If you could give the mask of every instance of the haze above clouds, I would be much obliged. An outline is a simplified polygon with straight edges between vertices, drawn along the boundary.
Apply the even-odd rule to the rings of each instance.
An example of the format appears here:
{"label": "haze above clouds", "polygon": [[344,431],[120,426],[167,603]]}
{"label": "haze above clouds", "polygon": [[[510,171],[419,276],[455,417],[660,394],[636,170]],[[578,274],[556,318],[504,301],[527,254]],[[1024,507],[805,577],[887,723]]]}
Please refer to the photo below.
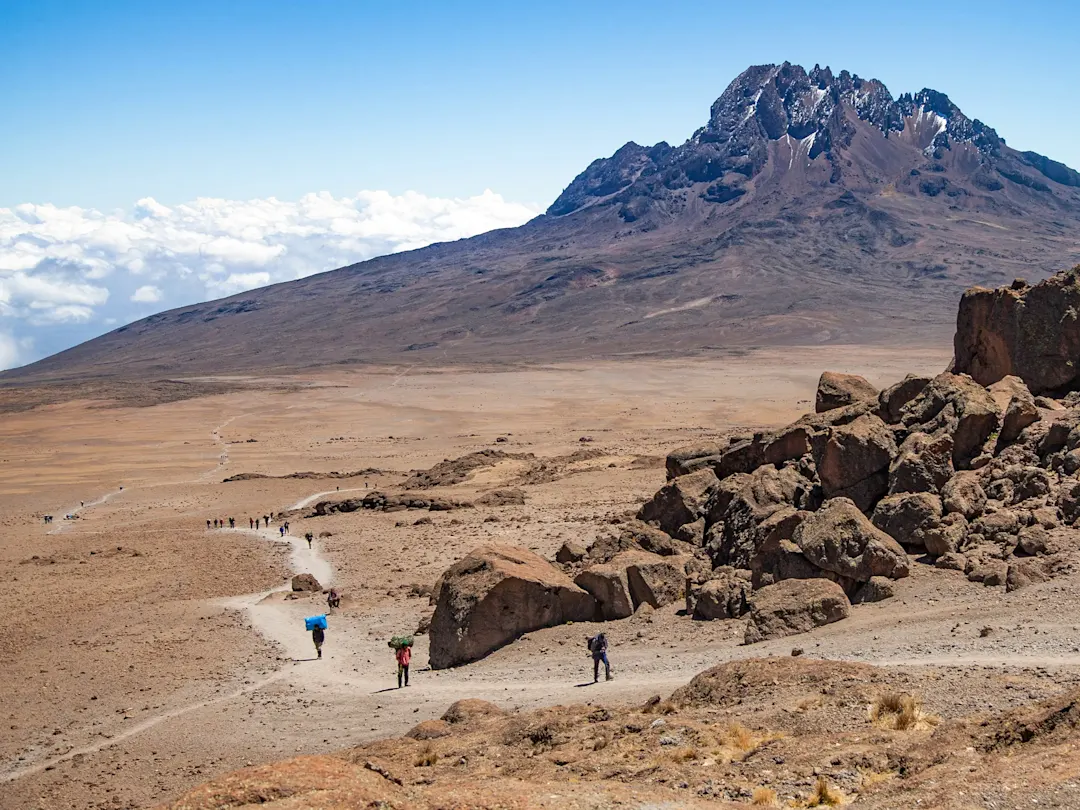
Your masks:
{"label": "haze above clouds", "polygon": [[518,226],[539,213],[536,207],[510,202],[490,191],[466,199],[438,198],[410,192],[395,196],[384,191],[362,191],[352,197],[335,197],[326,192],[308,194],[293,202],[272,198],[241,201],[203,198],[171,208],[146,197],[126,211],[103,212],[88,208],[27,204],[0,209],[0,369],[24,364],[155,312],[310,275],[382,255],[475,235],[496,228]]}

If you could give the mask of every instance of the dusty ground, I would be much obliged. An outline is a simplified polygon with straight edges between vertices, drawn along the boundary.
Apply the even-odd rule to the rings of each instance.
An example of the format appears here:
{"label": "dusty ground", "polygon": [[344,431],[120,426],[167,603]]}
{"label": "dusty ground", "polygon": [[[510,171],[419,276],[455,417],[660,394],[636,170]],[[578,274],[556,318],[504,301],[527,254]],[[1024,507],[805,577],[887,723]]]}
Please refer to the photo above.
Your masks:
{"label": "dusty ground", "polygon": [[[551,554],[567,538],[589,541],[607,528],[606,518],[634,509],[663,482],[662,456],[671,448],[734,428],[783,424],[812,406],[814,382],[822,369],[858,372],[883,385],[911,372],[938,372],[949,360],[945,351],[831,349],[761,352],[722,361],[611,363],[481,373],[459,370],[420,374],[405,368],[315,375],[287,381],[244,380],[245,390],[143,408],[101,408],[99,403],[71,402],[5,415],[0,427],[0,561],[10,580],[0,594],[0,676],[5,690],[0,719],[0,808],[141,807],[171,800],[199,783],[251,763],[335,751],[403,732],[419,721],[439,717],[455,699],[481,697],[509,710],[573,703],[637,704],[652,694],[668,694],[708,667],[749,656],[786,655],[797,645],[809,656],[886,664],[891,677],[937,684],[926,700],[945,718],[1006,709],[1057,694],[1080,679],[1080,604],[1075,581],[1058,580],[1010,594],[968,583],[961,575],[918,564],[894,601],[857,607],[851,619],[795,639],[741,647],[742,622],[692,623],[669,609],[607,625],[617,678],[592,687],[583,642],[587,628],[570,626],[533,633],[476,664],[450,671],[426,672],[426,637],[418,636],[412,687],[397,691],[387,637],[412,630],[430,608],[409,586],[431,585],[446,565],[487,539],[501,539]],[[527,504],[439,512],[355,513],[307,519],[292,515],[290,535],[247,531],[248,517],[301,508],[324,496],[399,486],[408,472],[485,447],[536,457],[507,459],[437,493],[466,500],[498,486],[521,485]],[[343,589],[346,604],[331,617],[324,659],[316,662],[301,617],[322,610],[316,597],[292,602],[276,591],[294,571],[309,571]],[[221,483],[232,474],[350,471],[380,469],[355,478],[267,478]],[[238,530],[206,530],[206,520],[233,516]],[[308,551],[301,535],[331,532]]]}

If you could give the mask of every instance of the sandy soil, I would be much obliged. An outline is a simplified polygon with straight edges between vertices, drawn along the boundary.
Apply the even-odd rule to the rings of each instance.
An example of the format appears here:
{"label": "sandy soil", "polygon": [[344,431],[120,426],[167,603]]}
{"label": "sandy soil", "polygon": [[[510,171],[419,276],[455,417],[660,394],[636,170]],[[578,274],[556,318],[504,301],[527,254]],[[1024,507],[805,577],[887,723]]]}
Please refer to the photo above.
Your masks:
{"label": "sandy soil", "polygon": [[[738,428],[782,424],[811,407],[815,380],[823,368],[862,373],[878,384],[945,367],[946,352],[827,349],[755,353],[722,361],[602,363],[493,372],[388,370],[311,375],[285,390],[273,386],[138,409],[74,402],[6,416],[0,426],[0,560],[11,581],[0,593],[0,674],[6,690],[0,716],[0,808],[146,807],[245,764],[340,749],[406,730],[463,697],[481,697],[513,709],[583,701],[632,702],[678,687],[709,666],[753,655],[788,654],[794,645],[815,656],[877,663],[934,674],[952,714],[1006,707],[1056,693],[1080,677],[1080,598],[1074,581],[1058,580],[1009,594],[918,563],[894,600],[855,608],[852,619],[794,639],[744,647],[741,622],[693,622],[668,609],[607,625],[617,679],[593,687],[583,644],[586,628],[569,626],[532,633],[473,666],[426,672],[426,637],[418,636],[411,688],[397,691],[387,637],[412,630],[431,608],[414,586],[430,586],[447,565],[487,539],[513,542],[549,555],[567,538],[588,542],[609,529],[607,518],[633,510],[664,481],[662,456],[673,447]],[[305,519],[294,512],[285,538],[276,518],[269,530],[248,531],[248,518],[304,508],[322,497],[400,485],[408,472],[476,450],[495,448],[536,458],[509,458],[435,494],[466,500],[496,487],[514,485],[526,490],[526,505],[441,512],[352,513]],[[317,661],[301,618],[325,610],[320,596],[286,599],[287,577],[304,570],[344,591],[344,605],[332,614],[323,659]],[[222,484],[228,475],[365,470],[381,470],[354,478],[260,478]],[[232,516],[238,529],[207,530],[205,521]],[[544,461],[545,483],[520,483]],[[582,448],[599,451],[588,458],[568,458]],[[317,536],[310,551],[301,536],[309,530]]]}

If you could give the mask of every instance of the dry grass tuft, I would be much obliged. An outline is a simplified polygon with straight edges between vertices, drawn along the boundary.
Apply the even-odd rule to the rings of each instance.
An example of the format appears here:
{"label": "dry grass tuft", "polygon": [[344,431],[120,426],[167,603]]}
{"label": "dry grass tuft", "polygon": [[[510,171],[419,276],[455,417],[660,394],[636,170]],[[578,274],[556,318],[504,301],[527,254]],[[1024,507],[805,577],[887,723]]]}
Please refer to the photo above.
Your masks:
{"label": "dry grass tuft", "polygon": [[757,787],[752,794],[752,804],[757,807],[775,808],[779,806],[778,796],[775,790],[764,787]]}
{"label": "dry grass tuft", "polygon": [[724,728],[717,736],[717,742],[719,749],[713,753],[724,764],[734,761],[742,761],[757,751],[766,743],[781,738],[781,734],[770,732],[755,732],[738,723],[732,723]]}
{"label": "dry grass tuft", "polygon": [[879,697],[870,705],[868,714],[871,723],[881,728],[900,731],[920,731],[932,729],[942,721],[939,717],[927,714],[922,710],[919,699],[915,696],[908,693],[890,693]]}
{"label": "dry grass tuft", "polygon": [[414,762],[414,767],[430,767],[436,764],[439,758],[437,752],[434,751],[430,745],[428,745]]}
{"label": "dry grass tuft", "polygon": [[674,751],[671,756],[675,762],[686,762],[695,760],[699,758],[700,753],[696,747],[690,746],[685,746]]}
{"label": "dry grass tuft", "polygon": [[842,794],[830,786],[827,779],[823,776],[820,776],[814,790],[807,803],[806,807],[833,807],[841,805],[844,800]]}

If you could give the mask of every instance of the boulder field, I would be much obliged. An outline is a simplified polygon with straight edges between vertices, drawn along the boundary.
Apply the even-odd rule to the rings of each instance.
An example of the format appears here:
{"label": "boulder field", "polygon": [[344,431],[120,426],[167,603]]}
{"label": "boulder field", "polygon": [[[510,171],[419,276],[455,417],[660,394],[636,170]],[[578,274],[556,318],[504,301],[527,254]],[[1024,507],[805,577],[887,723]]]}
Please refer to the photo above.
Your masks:
{"label": "boulder field", "polygon": [[880,391],[860,376],[827,372],[821,374],[813,412],[782,428],[674,450],[666,459],[667,481],[614,536],[604,536],[587,549],[568,542],[550,563],[527,551],[506,547],[479,549],[445,573],[438,587],[432,629],[432,664],[435,668],[473,661],[528,631],[569,621],[599,621],[626,618],[646,604],[654,609],[684,598],[687,615],[702,620],[747,617],[746,644],[800,632],[847,617],[852,604],[890,598],[894,581],[909,576],[913,554],[941,569],[963,571],[969,581],[1014,590],[1071,569],[1080,536],[1080,397],[1072,368],[1080,359],[1080,329],[1075,326],[1075,305],[1080,303],[1080,266],[1033,287],[1018,283],[1004,290],[969,290],[961,304],[953,369],[931,378],[911,375]]}

